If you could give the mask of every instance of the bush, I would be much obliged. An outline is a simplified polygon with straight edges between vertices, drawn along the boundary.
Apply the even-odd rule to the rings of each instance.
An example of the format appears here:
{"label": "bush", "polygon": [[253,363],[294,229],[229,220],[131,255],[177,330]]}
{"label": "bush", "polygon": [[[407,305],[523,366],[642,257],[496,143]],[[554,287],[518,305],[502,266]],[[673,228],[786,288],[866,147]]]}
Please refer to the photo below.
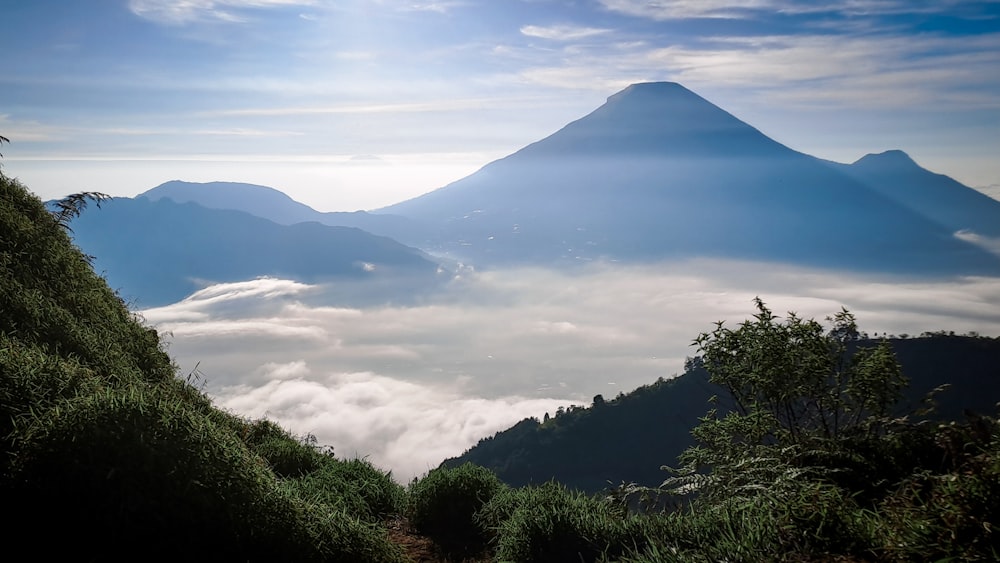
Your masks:
{"label": "bush", "polygon": [[363,520],[375,523],[402,511],[405,495],[404,489],[392,480],[391,473],[382,472],[365,460],[359,459],[343,461],[326,456],[318,469],[300,478],[287,480],[284,485],[302,498],[342,510]]}
{"label": "bush", "polygon": [[319,468],[322,460],[322,455],[312,447],[303,443],[271,421],[264,419],[250,423],[245,441],[252,451],[263,457],[277,476],[284,478],[294,478],[303,476]]}
{"label": "bush", "polygon": [[540,486],[506,491],[498,495],[479,512],[478,519],[482,528],[492,531],[497,547],[496,559],[503,561],[571,562],[592,561],[620,557],[628,547],[644,544],[648,530],[644,518],[628,516],[620,505],[571,491],[554,481]]}
{"label": "bush", "polygon": [[468,463],[456,468],[438,468],[410,486],[408,514],[411,523],[416,529],[430,537],[449,554],[461,556],[481,552],[486,546],[486,536],[475,520],[475,514],[499,492],[506,487],[490,470]]}
{"label": "bush", "polygon": [[[934,559],[954,559],[966,561],[1000,561],[1000,506],[996,503],[1000,495],[1000,444],[996,422],[980,418],[968,427],[943,426],[937,434],[946,450],[955,448],[961,463],[951,472],[943,474],[922,472],[909,477],[881,506],[884,517],[883,540],[886,554],[897,560]],[[976,422],[984,435],[976,436]]]}

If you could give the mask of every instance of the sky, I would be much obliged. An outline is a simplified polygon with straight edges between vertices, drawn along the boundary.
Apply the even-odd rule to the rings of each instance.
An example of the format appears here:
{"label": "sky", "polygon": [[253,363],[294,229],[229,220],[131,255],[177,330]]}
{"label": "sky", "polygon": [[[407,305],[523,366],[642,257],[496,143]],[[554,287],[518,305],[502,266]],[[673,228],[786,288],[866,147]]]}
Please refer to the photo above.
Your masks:
{"label": "sky", "polygon": [[436,189],[551,133],[600,106],[607,97],[633,82],[677,81],[784,144],[823,158],[849,163],[868,153],[901,148],[925,167],[1000,196],[1000,4],[995,0],[284,0],[4,0],[3,71],[0,75],[0,134],[12,142],[2,147],[4,173],[17,177],[44,200],[86,190],[131,197],[168,180],[247,182],[272,186],[322,211],[375,209]]}

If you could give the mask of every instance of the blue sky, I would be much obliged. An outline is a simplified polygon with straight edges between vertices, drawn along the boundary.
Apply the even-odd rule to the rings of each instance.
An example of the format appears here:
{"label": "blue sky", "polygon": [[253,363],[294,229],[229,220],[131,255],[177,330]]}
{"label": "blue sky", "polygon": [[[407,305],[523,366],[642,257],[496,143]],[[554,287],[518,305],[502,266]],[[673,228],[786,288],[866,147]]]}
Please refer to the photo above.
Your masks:
{"label": "blue sky", "polygon": [[599,106],[609,96],[634,81],[676,80],[793,149],[844,162],[894,147],[907,151],[922,165],[976,187],[1000,185],[1000,1],[922,0],[656,0],[36,0],[4,1],[4,69],[0,76],[0,133],[13,142],[3,148],[5,173],[18,177],[45,199],[84,189],[131,196],[171,179],[244,181],[271,185],[321,210],[376,208],[437,188],[550,133]]}

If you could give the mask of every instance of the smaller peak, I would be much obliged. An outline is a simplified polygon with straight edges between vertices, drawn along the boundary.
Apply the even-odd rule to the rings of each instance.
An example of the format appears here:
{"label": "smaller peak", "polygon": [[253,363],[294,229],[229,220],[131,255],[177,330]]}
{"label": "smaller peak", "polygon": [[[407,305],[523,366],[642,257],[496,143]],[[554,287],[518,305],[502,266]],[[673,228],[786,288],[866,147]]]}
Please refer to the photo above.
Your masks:
{"label": "smaller peak", "polygon": [[882,164],[901,165],[908,165],[917,166],[916,162],[905,152],[901,150],[895,149],[886,151],[879,153],[870,153],[855,161],[852,165]]}

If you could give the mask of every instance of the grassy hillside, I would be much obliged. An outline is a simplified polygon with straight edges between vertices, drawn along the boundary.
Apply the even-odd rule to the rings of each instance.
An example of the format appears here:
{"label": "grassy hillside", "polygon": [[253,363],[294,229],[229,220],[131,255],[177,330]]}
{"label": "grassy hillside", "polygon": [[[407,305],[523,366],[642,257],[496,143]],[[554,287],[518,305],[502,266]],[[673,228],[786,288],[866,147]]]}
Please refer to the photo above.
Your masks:
{"label": "grassy hillside", "polygon": [[36,559],[53,558],[80,560],[159,559],[267,561],[400,561],[400,550],[388,540],[380,519],[399,510],[405,492],[386,475],[362,461],[343,462],[303,443],[270,422],[247,420],[216,409],[204,395],[179,377],[156,332],[139,321],[99,276],[42,204],[17,181],[0,175],[0,370],[0,437],[4,440],[0,481],[7,518],[7,549]]}

